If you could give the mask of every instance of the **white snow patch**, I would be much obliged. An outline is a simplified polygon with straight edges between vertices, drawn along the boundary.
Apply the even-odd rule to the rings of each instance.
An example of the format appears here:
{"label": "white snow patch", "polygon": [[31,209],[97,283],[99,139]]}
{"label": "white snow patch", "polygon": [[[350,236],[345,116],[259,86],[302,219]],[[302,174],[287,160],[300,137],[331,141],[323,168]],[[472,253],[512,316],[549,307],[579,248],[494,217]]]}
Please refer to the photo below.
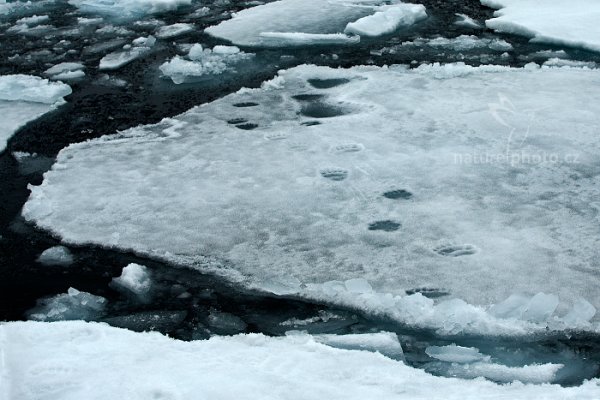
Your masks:
{"label": "white snow patch", "polygon": [[481,0],[482,4],[498,9],[492,19],[486,21],[486,26],[497,31],[522,35],[528,37],[533,41],[578,47],[594,51],[600,51],[600,25],[598,21],[600,13],[600,2],[593,0],[571,0],[567,1],[561,0],[544,1],[536,0]]}
{"label": "white snow patch", "polygon": [[[600,381],[594,378],[577,387],[564,387],[548,384],[538,385],[515,383],[501,385],[480,379],[472,380],[436,377],[374,352],[333,348],[308,335],[269,337],[258,334],[250,334],[182,342],[152,332],[138,333],[101,324],[71,321],[50,323],[32,322],[11,322],[0,325],[0,343],[3,353],[2,387],[10,386],[10,395],[21,400],[48,398],[100,400],[112,398],[142,399],[157,398],[180,399],[199,398],[218,399],[259,398],[283,398],[294,400],[432,399],[442,396],[448,400],[536,398],[570,400],[590,400],[600,398]],[[493,371],[483,371],[491,376]]]}

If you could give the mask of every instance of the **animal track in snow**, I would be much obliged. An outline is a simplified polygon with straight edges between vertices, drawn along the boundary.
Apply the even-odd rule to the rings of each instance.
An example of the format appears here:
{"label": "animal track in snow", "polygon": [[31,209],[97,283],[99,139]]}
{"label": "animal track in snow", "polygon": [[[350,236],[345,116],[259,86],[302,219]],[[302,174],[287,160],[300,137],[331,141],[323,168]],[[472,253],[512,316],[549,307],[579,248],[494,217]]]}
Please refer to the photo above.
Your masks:
{"label": "animal track in snow", "polygon": [[343,144],[337,145],[332,148],[333,153],[344,153],[357,152],[361,151],[365,148],[362,144],[356,143],[346,143],[348,144]]}
{"label": "animal track in snow", "polygon": [[326,89],[331,88],[345,84],[350,82],[350,80],[345,78],[322,79],[314,78],[308,80],[308,83],[315,88],[320,89]]}
{"label": "animal track in snow", "polygon": [[468,244],[463,245],[451,245],[439,246],[432,250],[441,256],[452,257],[456,257],[475,254],[478,250],[475,246]]}
{"label": "animal track in snow", "polygon": [[227,121],[228,124],[236,125],[241,124],[248,122],[246,119],[242,118],[235,118]]}
{"label": "animal track in snow", "polygon": [[418,288],[410,289],[405,291],[407,295],[412,295],[417,293],[421,293],[424,296],[430,298],[436,298],[445,296],[449,294],[450,293],[442,289],[437,288],[421,287],[422,288]]}
{"label": "animal track in snow", "polygon": [[293,99],[300,101],[316,101],[321,99],[325,96],[321,94],[301,94],[293,96]]}
{"label": "animal track in snow", "polygon": [[260,104],[253,102],[241,102],[237,103],[234,103],[233,106],[241,108],[252,107],[258,106]]}
{"label": "animal track in snow", "polygon": [[327,168],[319,170],[322,177],[335,181],[341,181],[347,178],[348,174],[348,171],[344,169],[340,168]]}
{"label": "animal track in snow", "polygon": [[252,130],[257,128],[258,126],[258,124],[252,123],[243,123],[241,124],[235,125],[238,129],[247,130]]}
{"label": "animal track in snow", "polygon": [[395,199],[408,199],[412,197],[412,193],[406,190],[402,189],[396,189],[398,190],[393,190],[382,193],[385,198],[397,200]]}
{"label": "animal track in snow", "polygon": [[400,228],[401,224],[397,222],[390,220],[382,220],[380,221],[376,221],[369,224],[368,229],[368,230],[375,231],[380,231],[391,232],[396,231]]}
{"label": "animal track in snow", "polygon": [[288,136],[288,134],[283,132],[272,132],[265,135],[265,138],[269,140],[279,140],[286,139]]}

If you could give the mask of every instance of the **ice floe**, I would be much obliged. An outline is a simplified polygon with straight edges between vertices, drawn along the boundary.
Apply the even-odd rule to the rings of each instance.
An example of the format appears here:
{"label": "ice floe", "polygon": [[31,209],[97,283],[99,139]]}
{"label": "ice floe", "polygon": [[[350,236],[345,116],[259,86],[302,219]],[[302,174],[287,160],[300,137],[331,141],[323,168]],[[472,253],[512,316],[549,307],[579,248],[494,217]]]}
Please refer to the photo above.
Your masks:
{"label": "ice floe", "polygon": [[156,39],[150,35],[151,36],[135,39],[130,46],[124,46],[123,50],[116,51],[108,54],[101,59],[99,65],[99,70],[115,70],[120,68],[148,54],[156,42]]}
{"label": "ice floe", "polygon": [[8,140],[19,128],[28,122],[35,119],[64,102],[63,98],[71,93],[71,89],[68,85],[58,82],[51,82],[45,79],[38,77],[26,75],[5,75],[0,77],[0,112],[3,116],[0,122],[0,152],[4,151]]}
{"label": "ice floe", "polygon": [[597,21],[600,13],[600,3],[594,0],[573,0],[567,1],[555,0],[542,2],[538,0],[481,0],[482,4],[498,9],[492,19],[486,21],[487,27],[498,31],[522,35],[528,37],[533,41],[578,47],[594,51],[600,51],[600,26]]}
{"label": "ice floe", "polygon": [[[127,398],[132,400],[153,398],[176,399],[199,398],[221,399],[246,398],[250,392],[253,398],[319,399],[346,400],[374,398],[389,399],[425,399],[438,398],[442,392],[445,399],[496,399],[535,398],[573,400],[597,399],[600,395],[600,382],[595,378],[577,387],[564,387],[548,384],[536,385],[517,382],[502,385],[480,379],[468,380],[432,376],[424,371],[410,367],[401,362],[370,351],[329,347],[321,336],[293,335],[282,337],[269,337],[258,334],[249,334],[186,342],[174,340],[156,333],[137,333],[101,324],[71,321],[50,323],[32,322],[13,322],[0,324],[0,346],[3,356],[3,372],[0,384],[14,398],[24,400],[44,398],[87,399]],[[372,342],[370,335],[354,335],[353,343]],[[495,373],[487,369],[487,375],[508,376],[506,370]],[[455,369],[462,374],[465,368],[458,363]],[[538,369],[531,376],[542,376],[543,372]]]}
{"label": "ice floe", "polygon": [[[281,293],[294,293],[345,304],[371,312],[380,312],[415,326],[428,326],[442,333],[523,334],[565,324],[554,319],[567,315],[582,293],[594,294],[598,284],[594,274],[599,230],[595,182],[600,170],[598,126],[597,75],[593,70],[531,66],[520,70],[497,66],[471,67],[462,64],[425,65],[415,69],[362,67],[341,70],[306,65],[285,71],[259,89],[247,89],[158,123],[64,148],[41,186],[34,186],[22,214],[28,219],[60,236],[68,243],[92,243],[126,249],[218,273],[251,286]],[[489,314],[485,307],[498,304],[514,293],[524,293],[528,305],[522,314]],[[435,301],[414,290],[427,287],[444,296]],[[598,309],[600,299],[591,295],[587,300]],[[596,329],[588,321],[584,329]]]}
{"label": "ice floe", "polygon": [[69,249],[63,246],[54,246],[43,251],[38,258],[37,261],[44,265],[53,266],[67,266],[72,264],[74,260],[73,256]]}
{"label": "ice floe", "polygon": [[205,32],[216,37],[228,40],[238,45],[273,47],[315,44],[352,44],[360,40],[343,34],[344,32],[355,35],[376,36],[391,33],[400,28],[410,26],[427,16],[423,5],[405,4],[395,1],[388,5],[385,1],[361,0],[334,0],[320,3],[317,8],[312,0],[280,0],[274,2],[243,10],[235,14],[232,19],[223,22],[218,25],[207,28]]}
{"label": "ice floe", "polygon": [[149,14],[175,10],[182,6],[187,6],[191,4],[192,0],[97,0],[69,0],[69,4],[79,8],[82,12],[94,15],[105,15],[117,20],[121,20],[134,19]]}
{"label": "ice floe", "polygon": [[53,80],[69,80],[81,78],[85,76],[84,68],[85,68],[83,64],[74,62],[62,62],[47,69],[44,73],[48,76]]}

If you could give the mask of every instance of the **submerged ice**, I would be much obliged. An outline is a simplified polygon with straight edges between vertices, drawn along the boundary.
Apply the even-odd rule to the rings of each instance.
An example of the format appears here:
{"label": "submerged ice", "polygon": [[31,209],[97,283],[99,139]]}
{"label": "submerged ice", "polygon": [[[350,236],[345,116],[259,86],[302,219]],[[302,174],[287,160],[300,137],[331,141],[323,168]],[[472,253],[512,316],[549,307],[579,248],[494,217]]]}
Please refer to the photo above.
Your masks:
{"label": "submerged ice", "polygon": [[[155,125],[141,127],[65,148],[41,186],[35,187],[22,212],[26,218],[74,243],[93,243],[126,249],[225,274],[249,285],[281,293],[298,293],[367,309],[383,310],[399,320],[453,334],[477,330],[492,333],[526,332],[535,324],[566,327],[566,320],[585,320],[581,326],[589,330],[590,308],[584,305],[564,320],[583,295],[593,309],[600,306],[594,273],[599,225],[594,182],[600,165],[596,150],[600,144],[594,129],[598,122],[594,71],[576,69],[475,67],[453,64],[444,66],[428,65],[416,69],[360,67],[344,70],[305,66],[286,71],[257,90],[244,90]],[[515,292],[526,295],[524,312],[490,314],[477,305],[499,304]],[[449,295],[439,303],[415,292],[417,287]],[[241,124],[255,124],[251,131],[237,128]],[[531,297],[542,291],[547,297]]]}

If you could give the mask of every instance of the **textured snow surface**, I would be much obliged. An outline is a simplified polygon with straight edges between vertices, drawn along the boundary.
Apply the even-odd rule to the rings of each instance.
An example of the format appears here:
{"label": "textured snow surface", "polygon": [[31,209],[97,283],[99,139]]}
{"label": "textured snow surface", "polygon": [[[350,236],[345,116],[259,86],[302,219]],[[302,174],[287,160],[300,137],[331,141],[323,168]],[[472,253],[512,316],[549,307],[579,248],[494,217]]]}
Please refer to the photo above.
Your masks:
{"label": "textured snow surface", "polygon": [[375,36],[392,32],[400,27],[409,26],[426,16],[423,5],[403,4],[393,0],[391,5],[386,5],[386,2],[377,0],[333,0],[321,2],[316,6],[314,0],[281,0],[243,10],[230,19],[212,27],[206,28],[205,32],[213,36],[228,40],[238,45],[273,47],[293,45],[344,43],[357,43],[341,33],[346,29],[347,33]]}
{"label": "textured snow surface", "polygon": [[63,97],[71,93],[71,89],[68,85],[58,82],[50,82],[46,79],[27,75],[5,75],[0,77],[0,112],[2,116],[0,119],[0,153],[4,150],[8,140],[17,130],[28,122],[37,118],[50,110],[61,102]]}
{"label": "textured snow surface", "polygon": [[495,18],[486,21],[487,27],[498,31],[522,35],[532,38],[533,41],[578,47],[594,51],[600,51],[600,6],[600,2],[592,0],[481,0],[481,3],[499,10],[494,14]]}
{"label": "textured snow surface", "polygon": [[[219,400],[252,398],[267,399],[429,399],[439,397],[442,392],[447,399],[503,399],[528,398],[561,399],[594,399],[600,396],[598,380],[587,381],[582,386],[565,388],[551,384],[537,385],[515,383],[500,385],[488,381],[435,377],[377,353],[366,351],[333,348],[308,335],[294,335],[277,338],[254,334],[212,338],[208,340],[185,342],[177,341],[156,333],[137,333],[96,323],[74,322],[43,323],[39,322],[13,322],[0,325],[0,348],[3,364],[0,387],[8,397],[21,400],[46,398],[75,399],[114,399],[144,400],[154,398],[178,400],[200,398]],[[372,342],[368,334],[352,338],[356,341]]]}
{"label": "textured snow surface", "polygon": [[[284,72],[258,90],[244,90],[155,125],[142,127],[65,148],[40,187],[31,187],[32,193],[22,212],[27,219],[73,243],[92,243],[126,249],[227,275],[232,279],[277,293],[299,293],[372,311],[383,311],[406,323],[433,327],[444,332],[526,333],[532,325],[563,324],[555,318],[565,316],[584,297],[598,309],[596,266],[599,230],[597,177],[600,173],[598,75],[593,69],[474,67],[452,64],[423,66],[415,70],[367,67],[339,70],[304,65]],[[513,294],[521,293],[514,312],[489,314],[476,305],[499,304]],[[588,307],[578,307],[573,314],[583,328],[590,328]],[[421,295],[450,293],[438,303]]]}

